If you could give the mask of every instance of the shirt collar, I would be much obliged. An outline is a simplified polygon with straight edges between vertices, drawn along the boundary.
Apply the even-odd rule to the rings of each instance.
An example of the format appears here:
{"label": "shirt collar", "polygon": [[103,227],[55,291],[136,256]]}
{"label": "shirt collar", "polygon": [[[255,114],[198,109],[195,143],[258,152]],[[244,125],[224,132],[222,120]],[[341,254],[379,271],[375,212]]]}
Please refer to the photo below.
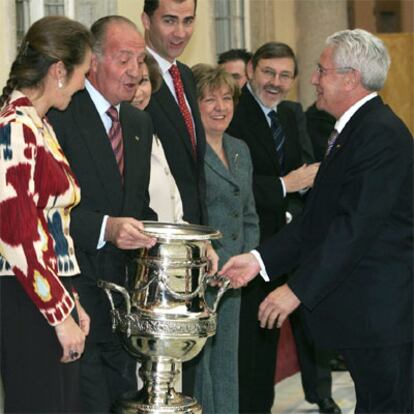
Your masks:
{"label": "shirt collar", "polygon": [[377,92],[373,92],[358,101],[354,104],[346,111],[345,111],[335,124],[335,130],[339,133],[337,134],[341,133],[344,128],[351,118],[358,110],[360,108],[367,102],[372,99],[379,95],[378,94]]}
{"label": "shirt collar", "polygon": [[[89,94],[101,118],[105,113],[106,116],[106,113],[110,106],[113,106],[110,102],[106,100],[104,96],[96,89],[88,79],[86,79],[85,82],[85,87]],[[114,105],[118,112],[119,114],[120,104],[116,105]]]}
{"label": "shirt collar", "polygon": [[147,50],[154,58],[157,62],[161,70],[162,74],[163,74],[167,73],[172,65],[176,64],[176,60],[172,63],[167,60],[159,55],[158,53],[149,47],[147,45]]}

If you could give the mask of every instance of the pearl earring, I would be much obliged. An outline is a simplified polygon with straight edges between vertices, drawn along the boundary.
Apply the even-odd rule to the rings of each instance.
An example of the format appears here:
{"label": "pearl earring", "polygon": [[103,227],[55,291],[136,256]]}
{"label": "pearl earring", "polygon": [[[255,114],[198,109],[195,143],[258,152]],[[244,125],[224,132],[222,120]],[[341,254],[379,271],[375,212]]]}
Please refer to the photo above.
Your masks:
{"label": "pearl earring", "polygon": [[63,86],[63,84],[61,80],[59,78],[58,81],[58,87],[60,90]]}

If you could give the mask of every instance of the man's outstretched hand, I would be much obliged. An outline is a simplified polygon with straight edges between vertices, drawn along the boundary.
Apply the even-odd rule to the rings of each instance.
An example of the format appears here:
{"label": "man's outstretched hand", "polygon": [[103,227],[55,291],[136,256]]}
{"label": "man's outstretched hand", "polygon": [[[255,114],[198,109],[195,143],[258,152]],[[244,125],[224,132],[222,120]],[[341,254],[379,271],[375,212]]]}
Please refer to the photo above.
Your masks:
{"label": "man's outstretched hand", "polygon": [[253,254],[249,253],[236,256],[229,259],[222,268],[219,272],[219,275],[227,277],[230,281],[233,288],[239,288],[245,285],[257,275],[260,271],[260,267],[259,263]]}

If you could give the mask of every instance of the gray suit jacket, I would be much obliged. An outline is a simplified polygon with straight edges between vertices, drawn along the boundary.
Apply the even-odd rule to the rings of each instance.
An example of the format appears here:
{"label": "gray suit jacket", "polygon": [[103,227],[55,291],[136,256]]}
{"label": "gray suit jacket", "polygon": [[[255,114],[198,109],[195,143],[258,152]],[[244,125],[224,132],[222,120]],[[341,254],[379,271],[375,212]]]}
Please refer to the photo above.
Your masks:
{"label": "gray suit jacket", "polygon": [[206,197],[209,225],[223,232],[223,238],[215,242],[214,245],[220,257],[220,263],[224,264],[231,256],[250,250],[257,245],[259,236],[258,221],[252,187],[252,164],[248,147],[244,142],[225,133],[223,139],[223,143],[229,164],[230,171],[226,168],[210,146],[207,146],[205,158],[205,171],[207,187]]}
{"label": "gray suit jacket", "polygon": [[[243,141],[224,134],[223,143],[229,164],[229,169],[226,168],[211,147],[207,145],[205,158],[206,198],[207,209],[210,226],[219,230],[223,233],[223,238],[214,242],[214,246],[220,258],[221,266],[231,256],[248,251],[255,247],[259,241],[259,228],[252,187],[252,164],[248,147]],[[233,413],[238,412],[238,343],[240,300],[240,290],[229,290],[224,296],[219,306],[217,331],[215,336],[208,341],[197,367],[195,390],[196,396],[203,406],[203,411],[210,413]]]}

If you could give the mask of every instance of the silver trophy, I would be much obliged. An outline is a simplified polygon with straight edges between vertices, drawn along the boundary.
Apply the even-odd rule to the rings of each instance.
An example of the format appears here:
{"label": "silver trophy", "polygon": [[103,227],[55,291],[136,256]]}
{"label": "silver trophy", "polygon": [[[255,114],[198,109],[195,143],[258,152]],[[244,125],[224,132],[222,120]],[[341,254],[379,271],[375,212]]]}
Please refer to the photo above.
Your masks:
{"label": "silver trophy", "polygon": [[[139,413],[151,414],[174,413],[197,414],[202,412],[201,407],[194,398],[175,392],[174,385],[180,364],[193,358],[201,351],[208,337],[216,333],[216,312],[218,304],[229,283],[226,279],[221,281],[214,304],[210,307],[204,298],[207,285],[216,277],[207,275],[207,247],[211,240],[221,238],[221,233],[206,226],[152,222],[144,222],[145,233],[158,239],[156,245],[149,249],[140,249],[137,258],[137,269],[135,275],[129,278],[126,288],[104,281],[98,283],[105,291],[111,304],[113,326],[121,335],[123,344],[127,351],[141,362],[139,373],[144,385],[142,389],[126,394],[120,404],[119,411],[126,414]],[[125,308],[121,310],[115,308],[112,294],[112,290],[124,296]]]}

